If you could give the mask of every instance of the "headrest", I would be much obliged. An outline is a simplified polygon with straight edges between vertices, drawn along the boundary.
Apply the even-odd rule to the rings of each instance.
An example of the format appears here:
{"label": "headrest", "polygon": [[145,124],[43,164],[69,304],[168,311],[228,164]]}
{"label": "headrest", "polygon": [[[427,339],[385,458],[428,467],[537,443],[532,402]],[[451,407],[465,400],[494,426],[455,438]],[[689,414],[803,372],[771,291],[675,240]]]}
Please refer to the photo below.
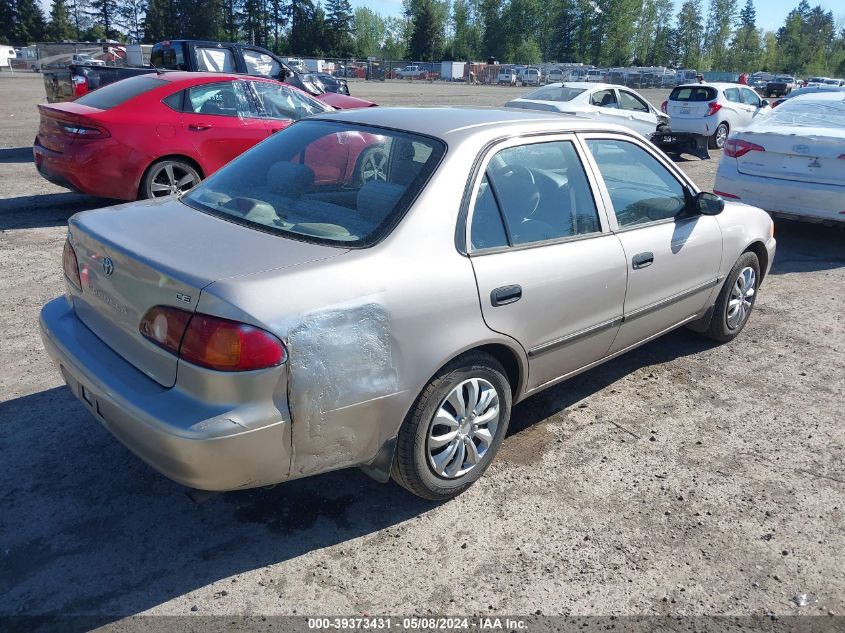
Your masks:
{"label": "headrest", "polygon": [[282,161],[271,166],[267,173],[267,184],[272,192],[293,198],[297,198],[310,189],[314,181],[314,172],[305,164]]}
{"label": "headrest", "polygon": [[357,195],[357,209],[364,217],[382,219],[391,212],[405,191],[405,187],[391,183],[376,181],[369,181],[362,186]]}

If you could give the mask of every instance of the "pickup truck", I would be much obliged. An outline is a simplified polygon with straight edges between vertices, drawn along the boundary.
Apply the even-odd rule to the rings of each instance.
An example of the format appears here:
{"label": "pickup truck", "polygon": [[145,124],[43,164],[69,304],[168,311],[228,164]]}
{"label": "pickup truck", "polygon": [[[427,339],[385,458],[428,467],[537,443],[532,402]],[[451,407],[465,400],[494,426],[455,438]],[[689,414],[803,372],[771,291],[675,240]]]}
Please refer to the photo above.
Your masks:
{"label": "pickup truck", "polygon": [[149,66],[133,67],[101,66],[89,63],[42,67],[47,100],[51,103],[69,101],[105,85],[133,76],[167,70],[176,70],[194,72],[226,72],[275,78],[305,91],[331,106],[340,109],[376,105],[371,102],[345,95],[326,91],[327,85],[312,81],[310,74],[301,74],[294,71],[273,53],[261,47],[235,43],[189,40],[170,40],[157,43],[152,48]]}
{"label": "pickup truck", "polygon": [[779,97],[789,94],[796,86],[796,82],[793,76],[780,75],[775,77],[766,84],[765,91],[765,96],[770,97]]}
{"label": "pickup truck", "polygon": [[426,69],[416,65],[410,65],[396,71],[396,77],[400,79],[424,79],[428,77],[428,72]]}

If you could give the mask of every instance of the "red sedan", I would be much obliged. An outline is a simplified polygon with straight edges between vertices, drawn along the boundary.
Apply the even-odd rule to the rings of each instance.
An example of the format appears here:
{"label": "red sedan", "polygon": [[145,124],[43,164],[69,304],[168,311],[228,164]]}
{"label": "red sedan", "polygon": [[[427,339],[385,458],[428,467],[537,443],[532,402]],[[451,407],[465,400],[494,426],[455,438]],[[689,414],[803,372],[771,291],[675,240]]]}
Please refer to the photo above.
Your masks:
{"label": "red sedan", "polygon": [[[299,118],[333,109],[293,86],[265,78],[215,73],[168,72],[134,77],[105,86],[72,102],[40,105],[40,125],[33,149],[37,169],[50,182],[90,195],[126,200],[166,196],[187,190],[234,158],[272,134],[287,127]],[[338,143],[331,147],[320,148],[332,158],[327,163],[335,175],[340,172],[371,173],[385,157],[374,151],[361,152],[373,140],[361,138],[359,143]]]}

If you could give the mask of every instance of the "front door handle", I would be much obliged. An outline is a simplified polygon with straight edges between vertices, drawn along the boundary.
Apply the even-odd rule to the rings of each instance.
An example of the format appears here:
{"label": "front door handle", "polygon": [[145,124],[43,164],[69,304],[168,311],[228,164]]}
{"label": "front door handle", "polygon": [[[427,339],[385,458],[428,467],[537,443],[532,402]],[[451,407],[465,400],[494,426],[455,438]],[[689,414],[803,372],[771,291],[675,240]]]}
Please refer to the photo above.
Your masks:
{"label": "front door handle", "polygon": [[651,265],[654,261],[654,256],[652,252],[645,252],[635,255],[632,259],[632,265],[633,269],[639,269],[647,267]]}
{"label": "front door handle", "polygon": [[212,126],[210,124],[202,123],[198,123],[194,124],[190,124],[188,127],[190,131],[203,131],[211,128]]}
{"label": "front door handle", "polygon": [[509,285],[494,289],[491,293],[491,304],[494,306],[501,306],[513,303],[519,300],[522,295],[522,288],[518,285]]}

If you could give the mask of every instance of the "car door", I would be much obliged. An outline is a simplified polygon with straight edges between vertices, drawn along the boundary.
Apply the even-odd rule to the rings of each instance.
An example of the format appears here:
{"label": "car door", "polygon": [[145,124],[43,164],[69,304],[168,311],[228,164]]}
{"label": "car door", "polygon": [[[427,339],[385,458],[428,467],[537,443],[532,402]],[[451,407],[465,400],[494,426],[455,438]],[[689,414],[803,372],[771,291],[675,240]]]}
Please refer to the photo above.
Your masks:
{"label": "car door", "polygon": [[595,111],[599,120],[620,125],[629,126],[630,122],[626,113],[620,108],[617,96],[616,90],[612,88],[595,90],[589,97],[590,105],[595,106]]}
{"label": "car door", "polygon": [[628,118],[630,127],[647,138],[656,131],[657,123],[657,118],[652,109],[644,100],[630,91],[622,89],[617,89],[619,101],[622,111]]}
{"label": "car door", "polygon": [[180,124],[203,161],[207,176],[267,137],[267,129],[254,104],[245,80],[226,80],[218,82],[203,84],[187,88]]}
{"label": "car door", "polygon": [[723,105],[725,111],[731,113],[727,116],[720,117],[728,121],[731,129],[741,129],[747,126],[751,121],[753,109],[741,101],[740,89],[738,86],[724,89],[723,93],[726,101]]}
{"label": "car door", "polygon": [[620,241],[613,235],[592,194],[593,187],[580,159],[574,135],[508,140],[488,152],[475,179],[469,204],[469,254],[476,276],[483,319],[491,329],[516,339],[526,351],[529,359],[528,387],[532,389],[549,383],[605,356],[620,325],[626,284],[626,263]]}
{"label": "car door", "polygon": [[610,350],[615,353],[679,324],[702,311],[719,283],[718,273],[722,255],[722,233],[716,217],[687,214],[685,210],[692,188],[682,175],[656,151],[638,140],[621,135],[585,134],[583,138],[590,154],[590,163],[601,177],[600,188],[607,207],[614,211],[609,218],[625,253],[628,280],[621,328]]}
{"label": "car door", "polygon": [[766,115],[771,112],[771,108],[767,105],[764,106],[761,98],[751,89],[743,87],[744,88],[740,88],[740,97],[743,103],[750,111],[751,118],[750,122],[753,122]]}

